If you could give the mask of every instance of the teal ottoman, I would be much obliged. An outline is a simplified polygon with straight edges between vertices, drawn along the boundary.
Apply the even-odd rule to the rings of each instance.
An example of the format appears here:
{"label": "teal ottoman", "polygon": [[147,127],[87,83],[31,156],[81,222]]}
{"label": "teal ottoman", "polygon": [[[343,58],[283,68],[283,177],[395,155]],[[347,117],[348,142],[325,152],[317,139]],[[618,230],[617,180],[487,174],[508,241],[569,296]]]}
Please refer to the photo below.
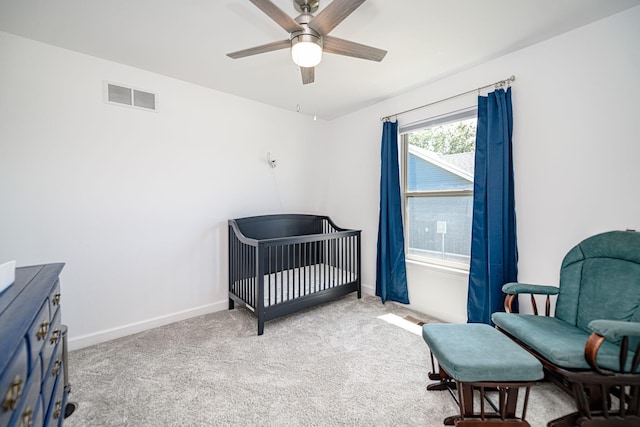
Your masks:
{"label": "teal ottoman", "polygon": [[[430,375],[430,378],[439,378],[442,382],[454,382],[458,391],[458,402],[460,409],[460,415],[445,418],[445,425],[472,426],[485,423],[514,426],[529,426],[525,419],[530,387],[535,382],[544,377],[541,363],[533,356],[506,336],[489,325],[481,324],[424,324],[422,332],[423,338],[429,347],[432,355],[438,361],[439,372],[437,377]],[[525,398],[521,417],[516,416],[517,397],[520,388],[525,388]],[[498,391],[497,405],[487,398],[485,391]],[[474,411],[474,389],[479,391],[480,412]],[[485,401],[488,401],[494,411],[485,411]]]}

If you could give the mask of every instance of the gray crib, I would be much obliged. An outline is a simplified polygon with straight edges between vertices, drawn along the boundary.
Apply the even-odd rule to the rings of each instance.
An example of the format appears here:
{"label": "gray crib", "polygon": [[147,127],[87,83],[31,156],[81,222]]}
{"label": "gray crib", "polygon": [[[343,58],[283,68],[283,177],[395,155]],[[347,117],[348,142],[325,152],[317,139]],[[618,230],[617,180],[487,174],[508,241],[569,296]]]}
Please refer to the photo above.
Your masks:
{"label": "gray crib", "polygon": [[265,321],[284,316],[340,297],[355,291],[361,298],[361,257],[360,230],[347,230],[339,227],[327,216],[296,214],[281,214],[250,217],[229,220],[229,309],[233,309],[236,303],[244,305],[256,315],[258,322],[258,336],[263,334]]}

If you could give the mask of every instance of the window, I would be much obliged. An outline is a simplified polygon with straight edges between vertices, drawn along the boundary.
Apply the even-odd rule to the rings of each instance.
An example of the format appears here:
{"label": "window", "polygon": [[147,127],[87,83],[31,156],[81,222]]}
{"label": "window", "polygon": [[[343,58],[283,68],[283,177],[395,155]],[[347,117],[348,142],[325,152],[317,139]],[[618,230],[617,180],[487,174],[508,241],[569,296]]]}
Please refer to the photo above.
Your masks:
{"label": "window", "polygon": [[400,128],[402,145],[404,210],[406,253],[408,258],[460,268],[468,268],[470,259],[472,215],[473,203],[473,171],[475,151],[475,138],[477,110],[475,108],[460,111]]}

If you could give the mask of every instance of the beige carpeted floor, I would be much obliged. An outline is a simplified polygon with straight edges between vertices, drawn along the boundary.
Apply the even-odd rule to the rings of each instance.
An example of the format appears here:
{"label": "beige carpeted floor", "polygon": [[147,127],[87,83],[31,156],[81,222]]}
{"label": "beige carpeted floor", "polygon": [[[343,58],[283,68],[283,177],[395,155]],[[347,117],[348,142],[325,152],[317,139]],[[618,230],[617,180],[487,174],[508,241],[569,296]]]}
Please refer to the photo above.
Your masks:
{"label": "beige carpeted floor", "polygon": [[[421,336],[401,327],[407,315],[426,321],[435,321],[395,303],[381,304],[378,298],[366,296],[359,300],[352,294],[344,298],[294,315],[266,323],[264,336],[256,336],[256,318],[246,308],[220,312],[188,320],[69,353],[71,392],[70,400],[80,404],[75,413],[65,421],[65,426],[216,426],[220,425],[263,426],[440,426],[446,416],[457,413],[457,406],[447,392],[426,391],[430,366],[429,351]],[[527,418],[532,426],[545,426],[548,421],[573,411],[572,400],[549,383],[533,386]]]}

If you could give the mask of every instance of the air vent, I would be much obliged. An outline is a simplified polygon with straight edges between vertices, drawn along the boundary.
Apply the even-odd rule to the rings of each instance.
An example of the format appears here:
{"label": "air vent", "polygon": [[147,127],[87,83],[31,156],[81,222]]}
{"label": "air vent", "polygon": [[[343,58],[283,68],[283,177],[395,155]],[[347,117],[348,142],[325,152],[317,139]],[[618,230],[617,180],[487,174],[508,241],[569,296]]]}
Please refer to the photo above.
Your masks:
{"label": "air vent", "polygon": [[157,111],[157,95],[154,93],[104,81],[103,87],[104,99],[106,103],[126,106],[149,111]]}

